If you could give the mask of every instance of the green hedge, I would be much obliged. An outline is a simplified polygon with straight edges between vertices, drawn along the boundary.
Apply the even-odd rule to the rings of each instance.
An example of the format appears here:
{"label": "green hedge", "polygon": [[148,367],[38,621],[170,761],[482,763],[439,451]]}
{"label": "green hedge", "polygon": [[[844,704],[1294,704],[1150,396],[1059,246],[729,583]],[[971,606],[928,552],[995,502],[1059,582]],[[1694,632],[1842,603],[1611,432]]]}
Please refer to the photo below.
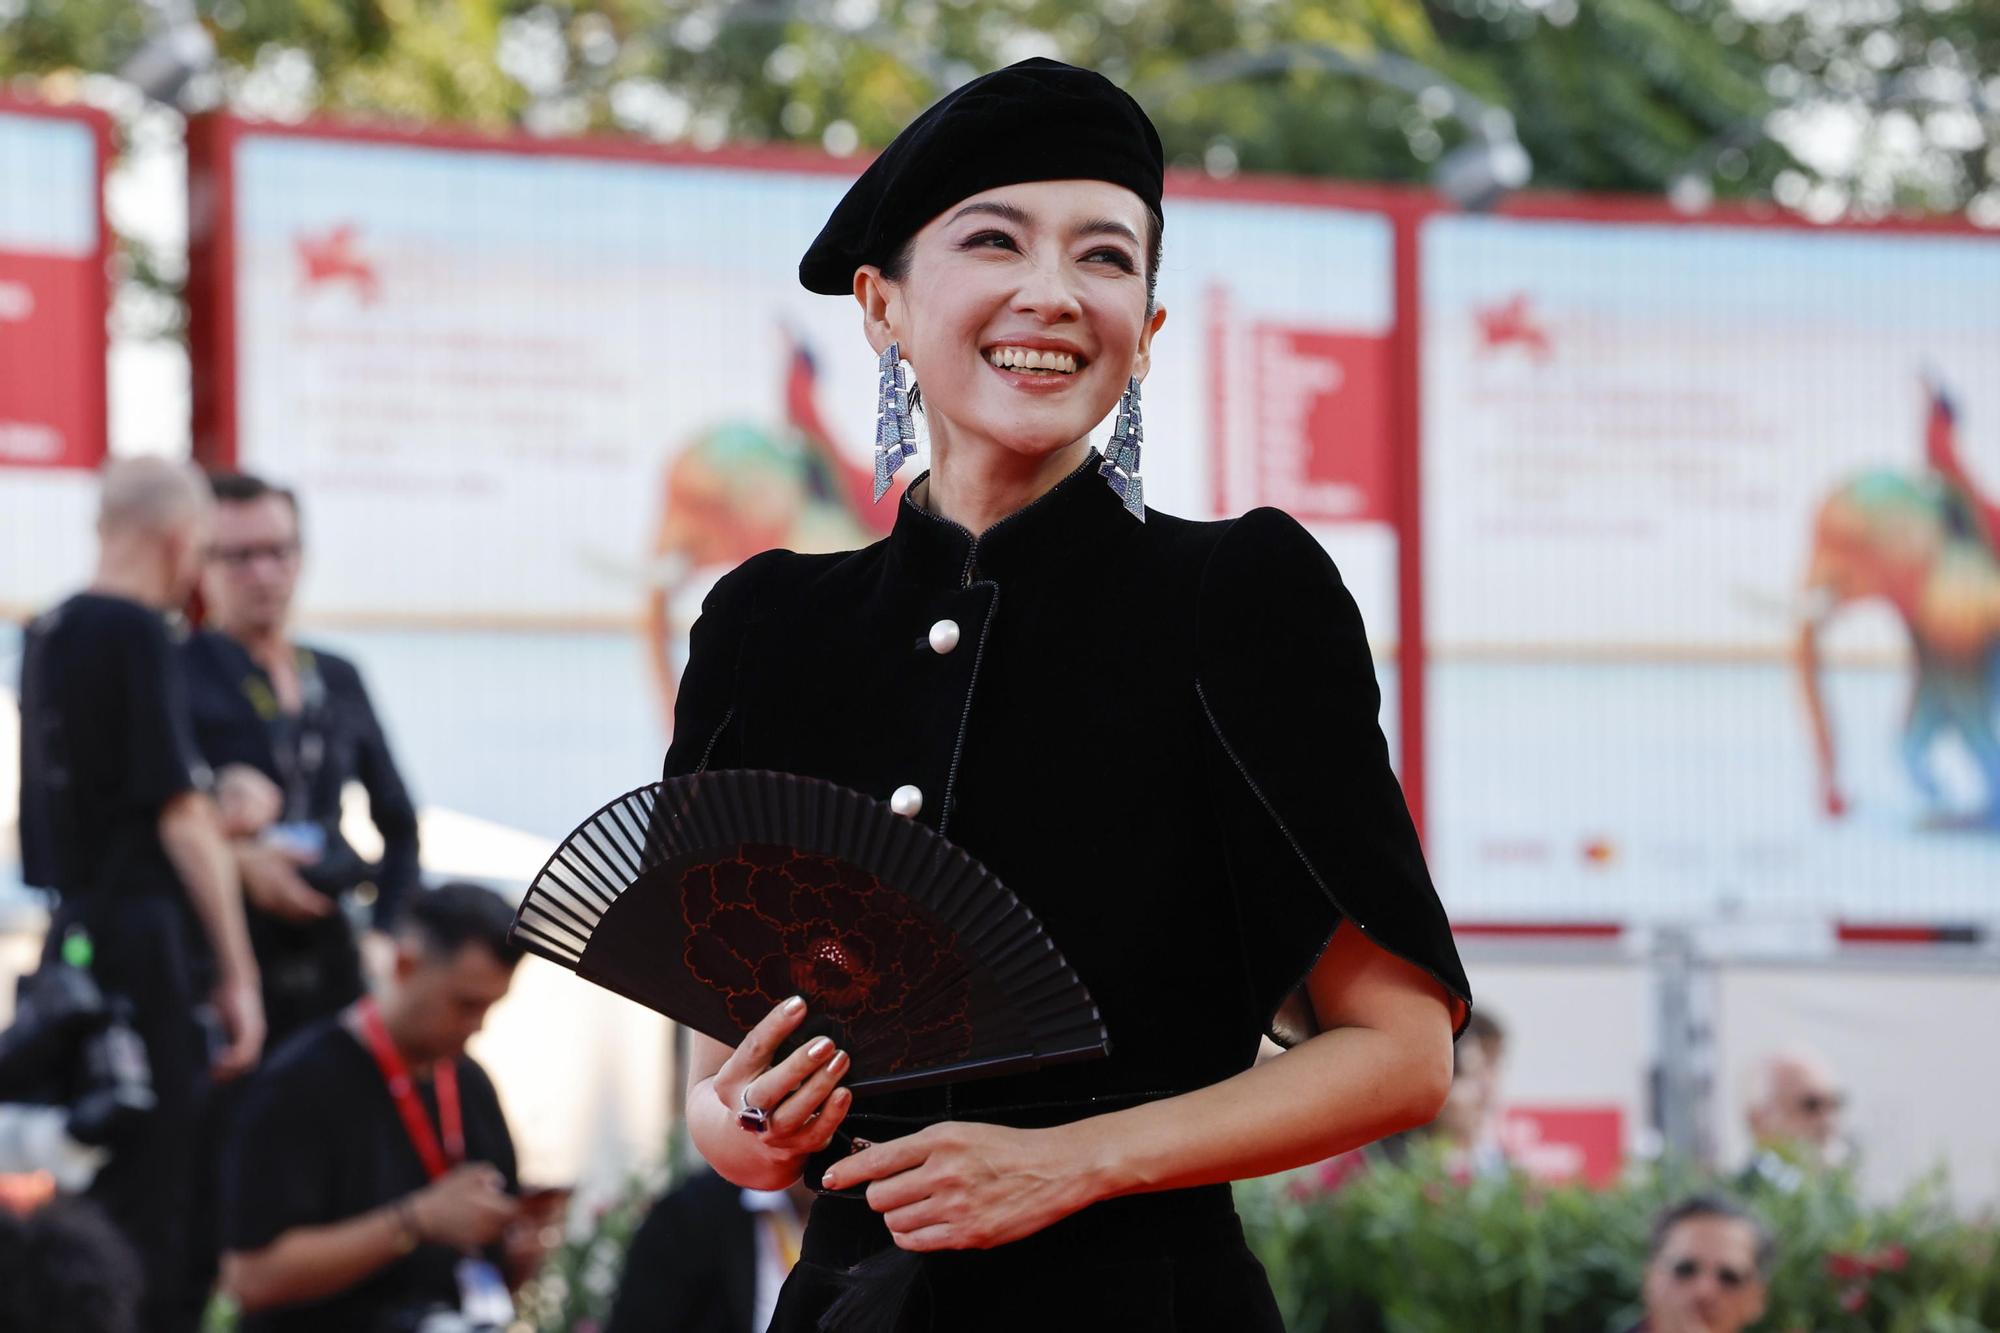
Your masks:
{"label": "green hedge", "polygon": [[[1327,1190],[1314,1170],[1239,1185],[1239,1207],[1294,1333],[1601,1333],[1628,1328],[1642,1315],[1638,1296],[1652,1218],[1663,1205],[1698,1190],[1730,1191],[1693,1171],[1660,1166],[1634,1170],[1617,1188],[1541,1187],[1520,1176],[1455,1182],[1436,1156],[1419,1153],[1404,1167],[1372,1166]],[[1780,1246],[1766,1318],[1756,1327],[1780,1333],[1976,1333],[2000,1328],[2000,1253],[1994,1225],[1962,1222],[1944,1204],[1941,1174],[1928,1179],[1891,1207],[1864,1208],[1843,1175],[1811,1181],[1792,1194],[1765,1187],[1742,1199],[1771,1226]]]}
{"label": "green hedge", "polygon": [[[1717,1184],[1690,1169],[1638,1168],[1616,1188],[1540,1187],[1519,1176],[1458,1183],[1435,1157],[1418,1150],[1404,1167],[1370,1167],[1329,1191],[1314,1169],[1240,1184],[1236,1194],[1251,1242],[1269,1273],[1290,1329],[1297,1333],[1614,1333],[1638,1321],[1641,1274],[1652,1218],[1664,1204]],[[1888,1208],[1863,1208],[1844,1176],[1829,1176],[1788,1195],[1765,1187],[1744,1199],[1772,1228],[1780,1246],[1762,1333],[1989,1333],[2000,1328],[2000,1231],[1956,1219],[1945,1206],[1940,1173]],[[579,1227],[522,1295],[517,1333],[597,1333],[621,1274],[625,1247],[661,1181],[639,1181]],[[209,1333],[224,1333],[234,1322],[218,1308]]]}

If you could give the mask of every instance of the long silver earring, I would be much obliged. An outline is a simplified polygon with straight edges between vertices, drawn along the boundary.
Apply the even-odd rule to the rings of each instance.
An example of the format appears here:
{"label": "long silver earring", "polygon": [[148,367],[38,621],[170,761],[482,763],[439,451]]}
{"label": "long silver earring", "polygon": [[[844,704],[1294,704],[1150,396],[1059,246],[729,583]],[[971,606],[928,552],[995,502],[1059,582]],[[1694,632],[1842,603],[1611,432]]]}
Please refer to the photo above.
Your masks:
{"label": "long silver earring", "polygon": [[915,432],[906,375],[901,363],[900,344],[893,342],[879,358],[880,383],[875,443],[874,500],[878,503],[888,489],[892,477],[905,461],[916,453]]}
{"label": "long silver earring", "polygon": [[1140,472],[1142,429],[1139,379],[1130,377],[1119,407],[1100,472],[1131,514],[1141,522],[1145,520],[1142,478]]}

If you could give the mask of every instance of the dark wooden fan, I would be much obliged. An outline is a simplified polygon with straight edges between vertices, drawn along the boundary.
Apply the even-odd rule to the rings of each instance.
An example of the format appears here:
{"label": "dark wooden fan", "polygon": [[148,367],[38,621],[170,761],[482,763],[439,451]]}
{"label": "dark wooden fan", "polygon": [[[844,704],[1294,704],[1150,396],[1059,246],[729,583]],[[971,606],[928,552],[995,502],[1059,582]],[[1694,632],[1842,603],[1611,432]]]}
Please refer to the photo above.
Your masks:
{"label": "dark wooden fan", "polygon": [[893,813],[886,803],[829,782],[770,771],[717,770],[649,785],[608,803],[564,840],[534,880],[518,912],[513,935],[526,949],[732,1046],[777,1003],[796,993],[808,999],[808,1016],[785,1049],[824,1033],[851,1055],[850,1088],[886,1090],[1009,1072],[1108,1053],[1108,1036],[1091,996],[1034,916],[991,872],[929,827]]}

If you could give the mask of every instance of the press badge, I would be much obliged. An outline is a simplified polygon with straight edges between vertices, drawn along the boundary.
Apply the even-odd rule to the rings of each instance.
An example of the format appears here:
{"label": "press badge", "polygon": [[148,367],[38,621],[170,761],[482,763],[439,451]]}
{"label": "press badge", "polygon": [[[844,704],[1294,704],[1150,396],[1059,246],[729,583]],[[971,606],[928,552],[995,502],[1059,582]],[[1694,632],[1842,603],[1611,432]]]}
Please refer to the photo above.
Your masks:
{"label": "press badge", "polygon": [[476,1329],[505,1328],[516,1316],[510,1293],[499,1271],[487,1260],[468,1257],[460,1259],[456,1266],[456,1274],[460,1297],[460,1312]]}

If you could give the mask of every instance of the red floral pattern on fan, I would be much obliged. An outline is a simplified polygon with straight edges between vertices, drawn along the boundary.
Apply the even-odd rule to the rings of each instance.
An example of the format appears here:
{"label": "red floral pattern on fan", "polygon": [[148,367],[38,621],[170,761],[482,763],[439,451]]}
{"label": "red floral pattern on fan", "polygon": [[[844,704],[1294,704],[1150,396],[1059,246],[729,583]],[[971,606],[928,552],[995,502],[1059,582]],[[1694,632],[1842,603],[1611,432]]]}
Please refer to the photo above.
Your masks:
{"label": "red floral pattern on fan", "polygon": [[[864,1030],[869,1040],[855,1054],[857,1072],[870,1076],[900,1072],[920,1057],[927,1064],[962,1055],[971,1048],[970,981],[953,932],[913,908],[907,899],[867,872],[843,861],[782,846],[742,844],[733,858],[700,860],[681,869],[681,905],[688,932],[684,961],[696,976],[725,994],[731,1018],[747,1030],[790,994],[803,994],[815,1017],[849,1033]],[[905,1001],[921,992],[925,1001],[920,1018],[902,1012]]]}

